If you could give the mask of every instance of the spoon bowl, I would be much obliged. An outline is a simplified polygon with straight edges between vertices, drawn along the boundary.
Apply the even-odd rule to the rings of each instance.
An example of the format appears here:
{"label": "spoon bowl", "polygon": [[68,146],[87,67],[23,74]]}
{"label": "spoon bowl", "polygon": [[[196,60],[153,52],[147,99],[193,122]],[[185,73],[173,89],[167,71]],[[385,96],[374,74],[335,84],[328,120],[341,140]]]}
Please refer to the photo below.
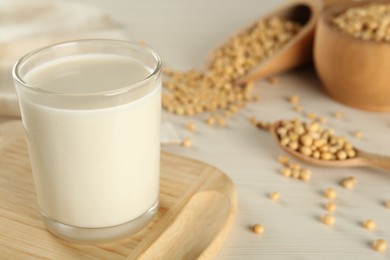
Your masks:
{"label": "spoon bowl", "polygon": [[284,5],[267,15],[264,19],[276,16],[299,23],[302,27],[298,33],[285,45],[280,49],[270,56],[262,60],[245,75],[238,80],[238,83],[245,83],[249,81],[252,81],[277,74],[310,62],[312,59],[312,53],[314,38],[314,33],[317,19],[319,15],[320,3],[315,0],[295,0]]}
{"label": "spoon bowl", "polygon": [[[242,84],[269,76],[291,69],[309,62],[312,60],[312,52],[314,37],[314,31],[321,4],[319,0],[293,0],[269,13],[260,19],[263,20],[275,16],[299,23],[302,27],[298,33],[281,48],[267,58],[263,59],[248,72],[237,80],[237,84]],[[252,26],[248,26],[241,30],[237,35],[248,30]]]}
{"label": "spoon bowl", "polygon": [[305,155],[288,147],[280,145],[280,140],[277,133],[277,129],[281,126],[281,121],[277,121],[271,125],[269,129],[272,135],[278,143],[281,148],[286,152],[292,156],[306,163],[317,166],[326,167],[336,167],[340,168],[359,167],[368,167],[379,168],[387,170],[390,170],[390,157],[388,156],[373,154],[362,151],[358,149],[354,148],[356,152],[356,157],[348,159],[342,160],[326,160],[318,159],[311,157]]}

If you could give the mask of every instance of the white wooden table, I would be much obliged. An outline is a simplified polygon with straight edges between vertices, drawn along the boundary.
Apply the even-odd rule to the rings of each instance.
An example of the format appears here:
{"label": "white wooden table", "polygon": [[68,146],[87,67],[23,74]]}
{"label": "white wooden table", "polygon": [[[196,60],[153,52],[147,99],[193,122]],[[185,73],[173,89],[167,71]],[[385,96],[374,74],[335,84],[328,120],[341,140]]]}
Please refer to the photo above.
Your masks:
{"label": "white wooden table", "polygon": [[[291,105],[286,101],[286,97],[295,94],[299,95],[306,111],[329,117],[329,126],[335,128],[337,132],[348,137],[358,147],[370,151],[390,155],[390,114],[380,114],[364,112],[347,107],[335,102],[324,93],[313,69],[306,68],[278,76],[279,84],[273,86],[264,81],[257,81],[255,92],[263,97],[260,103],[252,104],[229,122],[226,128],[210,127],[205,124],[202,116],[191,119],[164,113],[164,117],[172,121],[183,136],[190,136],[195,144],[191,149],[174,146],[162,149],[203,161],[218,167],[231,177],[238,189],[239,205],[237,216],[233,227],[217,259],[390,259],[390,250],[383,254],[373,251],[370,246],[373,239],[384,238],[390,243],[390,210],[384,207],[383,202],[390,199],[390,172],[368,169],[329,169],[306,166],[313,170],[313,179],[308,183],[284,178],[279,173],[280,166],[277,161],[278,155],[283,154],[269,134],[258,130],[249,124],[247,117],[254,116],[260,119],[269,121],[302,116],[291,109]],[[159,52],[166,66],[179,70],[202,68],[208,53],[226,38],[280,4],[281,0],[269,1],[206,0],[190,1],[171,0],[159,1],[146,0],[138,1],[72,0],[88,3],[102,8],[122,24],[133,40],[143,40]],[[324,226],[319,219],[325,212],[323,206],[327,201],[321,194],[327,187],[334,187],[338,193],[335,227]],[[356,176],[358,185],[352,190],[346,190],[340,187],[338,183],[341,179],[350,176]],[[378,228],[374,231],[367,231],[361,227],[361,221],[369,218],[375,220]],[[255,222],[265,225],[265,234],[256,235],[249,229]],[[194,134],[186,131],[182,125],[191,120],[196,123],[197,130]],[[266,194],[272,191],[281,192],[281,199],[278,203],[268,199]],[[329,116],[336,111],[342,111],[345,115],[345,120],[340,121]],[[365,136],[360,141],[352,137],[351,132],[355,130],[361,130]]]}

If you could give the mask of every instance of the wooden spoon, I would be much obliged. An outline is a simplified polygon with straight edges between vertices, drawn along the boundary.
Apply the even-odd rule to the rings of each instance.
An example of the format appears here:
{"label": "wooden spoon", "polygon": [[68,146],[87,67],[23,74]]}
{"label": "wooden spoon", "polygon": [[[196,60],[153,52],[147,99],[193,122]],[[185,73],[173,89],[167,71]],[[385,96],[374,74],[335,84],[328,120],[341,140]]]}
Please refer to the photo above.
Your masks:
{"label": "wooden spoon", "polygon": [[362,151],[355,148],[357,154],[355,158],[343,160],[337,160],[329,161],[318,159],[311,157],[303,155],[303,154],[284,146],[280,145],[280,140],[276,131],[281,125],[281,121],[277,121],[271,125],[269,129],[273,136],[277,141],[281,148],[288,153],[298,159],[310,164],[318,166],[333,167],[361,167],[365,166],[370,167],[379,168],[387,170],[390,170],[390,157],[381,155],[373,154]]}
{"label": "wooden spoon", "polygon": [[[293,21],[297,22],[302,25],[302,29],[285,45],[279,50],[269,57],[262,60],[244,76],[237,81],[239,84],[273,75],[293,68],[311,61],[312,57],[313,40],[315,27],[321,6],[321,2],[317,0],[294,0],[270,13],[263,18],[265,19],[276,16]],[[244,28],[243,31],[245,31],[249,28]]]}

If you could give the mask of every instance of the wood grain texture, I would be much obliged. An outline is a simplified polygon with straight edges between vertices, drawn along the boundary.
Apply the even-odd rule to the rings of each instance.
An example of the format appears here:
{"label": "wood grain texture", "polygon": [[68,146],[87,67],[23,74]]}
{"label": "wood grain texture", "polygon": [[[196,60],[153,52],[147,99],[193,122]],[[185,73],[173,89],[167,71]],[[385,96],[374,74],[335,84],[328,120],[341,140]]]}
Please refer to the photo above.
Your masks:
{"label": "wood grain texture", "polygon": [[153,222],[146,228],[134,236],[129,238],[110,243],[95,245],[84,245],[67,242],[57,238],[46,230],[40,218],[36,203],[36,198],[31,170],[22,127],[20,121],[11,121],[0,125],[0,259],[136,259],[208,259],[214,257],[218,252],[233,222],[237,207],[236,189],[228,177],[214,167],[192,160],[177,156],[172,154],[162,153],[161,164],[161,177],[160,208]]}
{"label": "wood grain texture", "polygon": [[[335,15],[353,6],[358,6],[366,4],[374,1],[360,1],[358,2],[351,1],[342,3],[330,5],[324,9],[317,24],[314,53],[315,64],[317,72],[325,88],[329,95],[338,101],[347,105],[358,108],[371,111],[390,111],[390,73],[390,44],[385,42],[377,42],[361,40],[341,32],[335,28],[330,23],[331,18]],[[385,3],[389,4],[390,0],[376,0],[377,3]]]}

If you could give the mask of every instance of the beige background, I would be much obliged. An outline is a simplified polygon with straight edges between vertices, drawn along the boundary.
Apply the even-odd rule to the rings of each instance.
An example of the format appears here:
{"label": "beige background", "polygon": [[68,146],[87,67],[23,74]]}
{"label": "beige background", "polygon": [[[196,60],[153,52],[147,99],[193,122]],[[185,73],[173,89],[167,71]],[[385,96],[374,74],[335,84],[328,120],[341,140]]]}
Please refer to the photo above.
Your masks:
{"label": "beige background", "polygon": [[[390,242],[390,209],[386,209],[382,204],[385,199],[390,200],[390,173],[371,169],[327,169],[308,166],[313,172],[313,177],[309,184],[281,177],[278,171],[280,167],[275,158],[282,153],[269,134],[256,129],[249,124],[247,118],[253,115],[263,120],[272,121],[282,118],[303,117],[294,111],[285,99],[290,95],[297,94],[301,97],[303,105],[307,111],[329,117],[329,126],[335,128],[338,133],[349,137],[355,145],[368,151],[390,155],[390,115],[365,112],[346,107],[332,100],[325,95],[315,74],[310,67],[279,76],[280,83],[274,87],[263,81],[257,82],[255,92],[263,97],[262,102],[251,105],[240,114],[231,120],[226,128],[210,128],[203,123],[204,115],[193,119],[199,129],[195,133],[189,133],[182,126],[191,119],[183,117],[178,117],[165,113],[164,117],[174,122],[182,136],[190,136],[194,142],[194,147],[190,149],[175,146],[162,148],[165,150],[204,161],[219,168],[229,175],[237,186],[239,198],[239,207],[235,223],[217,259],[390,259],[390,250],[384,254],[377,253],[370,248],[370,244],[374,239],[383,238]],[[76,2],[88,3],[102,8],[114,17],[133,40],[142,40],[149,44],[161,54],[165,65],[178,70],[202,67],[209,52],[230,35],[273,8],[282,1],[227,0],[197,1],[168,0],[162,1],[127,1],[84,0]],[[328,187],[333,187],[338,191],[336,218],[336,225],[332,227],[324,226],[318,219],[325,211],[322,206],[328,201],[320,194]],[[337,183],[346,176],[355,176],[359,182],[354,190],[343,190]],[[360,222],[368,218],[375,220],[378,226],[377,230],[370,232],[361,228]],[[260,236],[253,234],[248,228],[257,222],[265,225],[265,234]],[[266,196],[270,191],[279,191],[282,199],[278,202],[270,201]],[[330,114],[336,111],[345,112],[345,120],[341,121],[331,118]],[[355,130],[361,130],[364,134],[364,139],[355,140],[350,133]]]}

